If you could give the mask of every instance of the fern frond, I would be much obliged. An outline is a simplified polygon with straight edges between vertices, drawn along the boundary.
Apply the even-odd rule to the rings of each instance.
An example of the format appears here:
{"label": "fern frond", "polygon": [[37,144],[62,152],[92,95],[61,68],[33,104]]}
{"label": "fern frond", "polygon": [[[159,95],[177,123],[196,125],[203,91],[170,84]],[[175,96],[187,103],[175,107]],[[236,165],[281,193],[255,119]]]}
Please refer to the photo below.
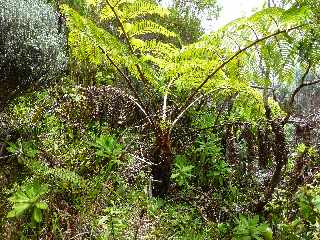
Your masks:
{"label": "fern frond", "polygon": [[[81,61],[88,60],[93,64],[97,64],[107,63],[108,59],[103,55],[107,54],[118,66],[125,66],[136,79],[141,79],[141,69],[146,76],[145,77],[154,87],[158,88],[159,84],[157,80],[157,75],[154,70],[154,67],[160,68],[164,68],[171,62],[178,50],[174,45],[162,42],[158,40],[142,40],[134,36],[142,34],[149,34],[154,37],[160,34],[167,37],[177,36],[158,24],[148,20],[143,20],[133,24],[129,23],[123,23],[124,30],[130,44],[129,46],[111,32],[99,27],[89,19],[79,14],[74,10],[66,5],[61,8],[68,18],[67,24],[71,30],[69,34],[69,43],[72,48],[72,56]],[[124,5],[120,7],[121,3],[117,5],[118,9],[117,13],[123,13],[122,9],[130,9],[125,7],[133,5],[136,7],[142,5],[135,2],[122,1]],[[115,13],[110,7],[109,9],[110,16]],[[121,21],[125,20],[122,15],[118,15]],[[149,66],[151,61],[154,66]],[[154,8],[155,11],[162,8]],[[119,32],[123,34],[121,27]],[[151,6],[149,3],[144,6]],[[103,12],[107,7],[105,5]]]}
{"label": "fern frond", "polygon": [[53,168],[49,167],[40,161],[31,159],[24,159],[23,164],[28,168],[34,173],[37,175],[44,177],[52,177],[63,182],[70,183],[76,185],[83,185],[85,181],[83,178],[82,178],[76,173],[67,169],[59,168]]}
{"label": "fern frond", "polygon": [[131,38],[131,42],[134,48],[134,50],[138,50],[141,53],[147,54],[151,54],[154,56],[163,57],[161,58],[173,59],[176,54],[177,54],[179,50],[173,45],[168,43],[164,43],[160,41],[154,40],[148,40],[144,41],[140,39],[135,38]]}
{"label": "fern frond", "polygon": [[126,21],[132,20],[138,18],[142,16],[155,15],[162,17],[166,17],[170,14],[169,10],[160,6],[149,1],[143,1],[139,0],[141,1],[135,1],[131,4],[126,5],[126,6],[123,10],[123,15]]}
{"label": "fern frond", "polygon": [[150,20],[139,20],[141,21],[136,21],[133,23],[128,23],[124,24],[124,26],[125,30],[130,38],[135,37],[140,35],[151,34],[157,34],[162,35],[169,38],[172,37],[177,37],[176,33],[170,31],[158,24]]}

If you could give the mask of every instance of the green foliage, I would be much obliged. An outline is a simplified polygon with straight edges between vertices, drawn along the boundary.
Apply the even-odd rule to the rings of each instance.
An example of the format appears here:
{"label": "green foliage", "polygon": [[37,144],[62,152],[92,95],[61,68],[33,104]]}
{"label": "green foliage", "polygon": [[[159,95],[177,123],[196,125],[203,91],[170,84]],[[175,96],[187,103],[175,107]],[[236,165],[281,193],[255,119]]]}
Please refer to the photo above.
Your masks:
{"label": "green foliage", "polygon": [[318,228],[319,216],[319,187],[317,186],[306,185],[299,188],[299,190],[295,193],[293,197],[289,197],[291,196],[288,189],[286,190],[278,191],[272,202],[268,206],[268,210],[270,213],[274,213],[272,219],[273,224],[277,227],[277,237],[281,239],[312,239],[319,234]]}
{"label": "green foliage", "polygon": [[13,203],[13,209],[7,214],[7,218],[18,217],[24,214],[28,211],[32,210],[32,220],[38,223],[42,222],[42,210],[48,209],[47,203],[40,200],[41,197],[48,192],[48,185],[42,185],[38,183],[32,183],[25,186],[20,190],[13,194],[13,196],[9,198],[10,202]]}
{"label": "green foliage", "polygon": [[13,153],[17,154],[19,157],[19,161],[23,164],[36,175],[42,177],[48,177],[52,176],[55,181],[59,180],[63,187],[67,187],[70,183],[76,186],[80,185],[83,181],[77,174],[72,171],[68,171],[68,170],[56,167],[57,168],[51,168],[44,164],[43,162],[36,160],[39,152],[36,148],[35,144],[32,142],[18,142],[18,144],[11,144],[8,150]]}
{"label": "green foliage", "polygon": [[318,187],[314,188],[315,187],[306,187],[308,186],[301,188],[297,195],[299,210],[301,215],[304,219],[312,224],[314,224],[319,221],[320,205],[320,192]]}
{"label": "green foliage", "polygon": [[171,1],[165,1],[166,5],[169,5],[169,8],[172,12],[169,18],[171,24],[171,28],[175,29],[175,31],[178,31],[183,40],[186,44],[194,42],[200,38],[204,31],[201,25],[201,17],[207,19],[211,20],[217,18],[219,14],[220,8],[216,0],[196,0],[198,1],[190,0],[173,0]]}
{"label": "green foliage", "polygon": [[96,148],[96,156],[98,156],[98,161],[103,163],[104,159],[108,161],[107,166],[107,171],[111,171],[114,167],[121,164],[121,162],[119,158],[121,155],[123,150],[123,146],[117,142],[114,136],[102,135],[96,139],[96,143],[92,145]]}
{"label": "green foliage", "polygon": [[198,1],[190,0],[173,0],[171,1],[170,1],[174,8],[180,11],[185,14],[199,14],[201,13],[205,15],[209,15],[206,17],[212,18],[213,16],[217,16],[219,8],[219,7],[216,0],[202,0]]}
{"label": "green foliage", "polygon": [[197,163],[196,167],[194,171],[196,174],[196,178],[199,183],[204,184],[211,184],[209,183],[220,185],[224,184],[230,170],[227,163],[224,160],[222,154],[222,147],[220,143],[221,139],[217,135],[213,134],[208,134],[207,136],[203,136],[199,137],[195,145],[195,149],[191,150],[192,152],[192,156],[193,160]]}
{"label": "green foliage", "polygon": [[[111,9],[107,3],[101,10],[97,9],[101,21],[120,20],[122,27],[117,27],[118,32],[126,37],[127,42],[123,42],[110,31],[103,29],[87,18],[80,15],[75,11],[66,5],[63,6],[63,12],[68,16],[68,25],[71,30],[69,34],[69,43],[72,48],[72,56],[78,61],[83,61],[88,60],[89,63],[96,65],[105,64],[112,64],[109,60],[111,59],[113,63],[120,64],[127,67],[138,80],[141,76],[137,68],[138,63],[146,76],[147,80],[155,86],[159,84],[155,71],[146,64],[146,61],[161,62],[175,49],[172,45],[158,41],[156,36],[160,35],[169,38],[177,35],[151,20],[140,20],[149,14],[155,14],[159,16],[166,16],[169,11],[147,1],[123,1],[115,5],[115,7]],[[141,52],[142,56],[138,57],[131,51],[136,51]],[[99,2],[93,1],[88,4],[95,7]],[[142,37],[149,34],[151,36],[146,39]],[[109,4],[113,5],[112,0]]]}
{"label": "green foliage", "polygon": [[187,204],[181,203],[166,202],[158,200],[153,200],[148,206],[150,213],[150,218],[160,223],[156,226],[153,226],[150,238],[161,238],[163,237],[180,240],[186,239],[190,240],[195,239],[217,239],[218,233],[215,224],[211,223],[205,223],[201,217],[197,209]]}
{"label": "green foliage", "polygon": [[124,231],[128,227],[128,223],[126,222],[128,211],[129,209],[120,208],[116,207],[109,207],[105,209],[104,210],[104,214],[106,214],[106,216],[104,216],[99,220],[98,225],[99,225],[106,230],[101,239],[107,239],[111,237],[115,237],[119,239],[123,237]]}
{"label": "green foliage", "polygon": [[107,136],[103,135],[99,137],[96,140],[95,144],[92,145],[95,147],[96,147],[96,155],[103,158],[108,158],[114,160],[117,158],[118,158],[122,151],[122,145],[118,144],[114,136]]}
{"label": "green foliage", "polygon": [[240,239],[244,240],[246,239],[251,240],[249,239],[256,240],[264,239],[267,240],[271,240],[273,239],[272,235],[272,231],[268,226],[268,225],[264,223],[260,223],[259,218],[259,216],[250,217],[246,217],[242,215],[237,220],[237,225],[234,229],[234,238],[232,239]]}
{"label": "green foliage", "polygon": [[207,175],[208,177],[212,177],[215,182],[221,185],[223,185],[226,177],[229,175],[231,169],[230,168],[227,163],[224,160],[216,161],[212,167],[211,171],[210,169]]}
{"label": "green foliage", "polygon": [[[184,44],[188,44],[193,43],[198,40],[204,34],[204,30],[201,24],[201,20],[205,18],[210,19],[216,18],[219,14],[220,8],[216,0],[204,1],[197,1],[192,0],[182,1],[173,0],[171,1],[165,1],[164,4],[169,5],[170,15],[163,21],[167,28],[173,31],[178,33],[181,39]],[[164,1],[157,1],[161,3]]]}
{"label": "green foliage", "polygon": [[[112,28],[103,29],[97,24],[87,18],[81,16],[67,6],[62,7],[68,19],[68,25],[71,30],[69,37],[69,42],[72,47],[73,55],[77,61],[86,61],[98,66],[104,63],[108,63],[112,66],[125,67],[136,78],[132,81],[143,82],[147,81],[153,86],[138,92],[138,96],[154,94],[155,91],[159,91],[161,95],[166,94],[173,100],[180,101],[194,88],[201,86],[205,93],[212,96],[215,102],[235,95],[234,108],[231,118],[249,121],[264,118],[264,103],[269,100],[259,91],[250,85],[255,85],[262,88],[269,88],[276,80],[287,86],[292,85],[292,80],[298,76],[296,69],[305,69],[305,59],[301,57],[297,48],[302,38],[299,32],[294,30],[298,25],[312,21],[309,17],[305,19],[297,16],[290,18],[292,9],[286,10],[278,8],[270,8],[262,11],[248,18],[240,19],[188,46],[184,46],[181,50],[170,44],[155,39],[154,36],[159,35],[169,38],[176,36],[160,25],[146,18],[146,9],[150,9],[150,13],[160,16],[167,16],[167,11],[148,2],[133,1],[129,3],[125,1],[110,7],[114,3],[109,1],[96,10],[102,21],[109,20],[115,21],[114,28],[125,37],[120,41],[118,34],[113,34]],[[283,116],[283,112],[278,103],[270,100],[270,106],[275,117]],[[308,5],[304,9],[295,9],[295,15],[301,15],[309,14],[311,10]],[[237,53],[237,49],[243,49],[257,40],[256,46]],[[92,1],[89,6],[98,6],[99,1]],[[300,26],[299,29],[307,33],[310,29]],[[227,59],[232,59],[225,67],[223,62]],[[301,58],[301,65],[295,64]],[[218,69],[222,63],[225,69]],[[214,71],[214,67],[218,67],[217,72]],[[137,11],[137,5],[142,11]],[[261,22],[267,23],[262,27]],[[277,38],[271,38],[275,34]],[[295,37],[298,41],[292,41]],[[142,70],[144,76],[140,75]],[[262,41],[265,37],[266,41]]]}
{"label": "green foliage", "polygon": [[306,145],[303,143],[302,143],[298,145],[296,151],[301,154],[303,154],[306,150]]}
{"label": "green foliage", "polygon": [[189,182],[191,177],[193,177],[192,172],[195,166],[189,164],[185,156],[181,155],[177,155],[175,160],[174,169],[172,173],[171,177],[180,187],[184,186],[188,186],[188,182]]}
{"label": "green foliage", "polygon": [[[295,87],[296,81],[310,64],[312,73],[317,70],[317,12],[308,1],[301,1],[286,8],[267,8],[247,18],[239,19],[187,46],[180,46],[179,31],[165,22],[172,21],[179,25],[181,15],[177,14],[178,21],[170,19],[175,14],[151,1],[129,0],[89,0],[84,4],[79,0],[60,6],[67,20],[70,55],[70,75],[62,79],[59,85],[24,95],[11,102],[5,111],[9,124],[4,128],[9,130],[0,146],[0,160],[5,166],[5,171],[0,169],[0,183],[1,187],[0,204],[4,214],[12,217],[30,213],[34,222],[42,221],[42,225],[27,224],[25,218],[6,220],[0,219],[2,239],[24,239],[37,238],[72,239],[80,236],[84,239],[222,239],[311,239],[319,234],[319,192],[317,170],[318,154],[315,148],[306,143],[290,147],[290,163],[282,166],[280,179],[264,209],[257,213],[256,205],[269,190],[270,180],[279,166],[279,160],[276,155],[278,143],[274,131],[276,120],[281,119],[288,113],[285,100]],[[168,184],[168,191],[163,199],[151,197],[150,192],[155,181],[151,181],[155,166],[161,166],[159,175],[167,173],[176,184]],[[186,9],[203,11],[210,6],[216,6],[214,1],[175,1],[186,4]],[[268,144],[272,147],[271,162],[262,168],[258,162]],[[236,155],[242,154],[234,163],[227,156],[232,149]],[[39,185],[33,183],[15,191],[15,187],[30,181],[43,183]],[[294,125],[285,144],[294,142]],[[13,208],[10,212],[6,198],[11,192]],[[182,24],[196,24],[192,15],[185,15],[188,20]],[[22,172],[17,176],[11,176],[6,169]],[[271,108],[271,119],[266,116],[266,104]],[[298,157],[306,155],[300,170]],[[244,128],[249,128],[253,136],[245,136]],[[291,181],[295,168],[300,177]],[[198,39],[198,33],[191,33],[191,38]],[[49,207],[40,199],[45,195]],[[253,154],[247,157],[250,143]],[[47,207],[50,214],[42,215]],[[280,100],[273,95],[282,94]],[[0,129],[4,125],[0,116]],[[43,186],[50,186],[50,191]]]}

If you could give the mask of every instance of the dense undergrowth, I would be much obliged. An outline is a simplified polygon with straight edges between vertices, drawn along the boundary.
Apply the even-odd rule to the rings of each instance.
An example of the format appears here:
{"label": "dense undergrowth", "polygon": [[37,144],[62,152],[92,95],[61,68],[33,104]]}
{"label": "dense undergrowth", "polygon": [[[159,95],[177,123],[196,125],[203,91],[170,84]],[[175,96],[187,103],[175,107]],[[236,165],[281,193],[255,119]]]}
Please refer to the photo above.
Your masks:
{"label": "dense undergrowth", "polygon": [[[9,105],[2,118],[10,117],[7,121],[7,140],[6,157],[2,158],[1,179],[1,233],[3,239],[72,239],[229,239],[250,239],[298,239],[317,239],[320,205],[318,179],[317,174],[306,184],[294,190],[290,188],[289,183],[300,154],[304,153],[306,146],[300,145],[294,151],[284,175],[283,187],[276,191],[272,200],[266,206],[266,210],[261,214],[254,213],[253,209],[265,187],[265,181],[273,174],[271,165],[261,169],[257,160],[248,162],[246,152],[242,153],[242,157],[236,165],[229,164],[226,160],[222,137],[211,131],[206,131],[198,136],[193,144],[182,154],[176,156],[169,193],[163,200],[150,197],[150,162],[147,158],[139,157],[139,152],[147,140],[136,134],[134,129],[117,126],[113,129],[104,121],[94,121],[87,115],[69,102],[59,102],[54,93],[59,91],[65,99],[70,98],[80,105],[82,96],[77,93],[79,87],[69,87],[59,90],[55,88],[26,95],[17,99]],[[313,165],[319,165],[318,154],[314,148],[309,148],[307,154]],[[71,104],[73,117],[66,120],[65,111]],[[31,204],[24,205],[26,196]],[[245,151],[245,141],[240,146]],[[82,120],[74,122],[71,118]],[[45,206],[37,205],[41,201]]]}
{"label": "dense undergrowth", "polygon": [[[317,81],[319,55],[318,40],[313,36],[319,36],[319,14],[310,1],[284,1],[284,8],[267,8],[248,18],[240,19],[190,45],[180,46],[189,39],[180,39],[177,33],[162,26],[163,18],[172,21],[171,12],[152,1],[91,1],[87,3],[66,1],[70,5],[61,5],[59,14],[42,2],[53,18],[51,23],[62,31],[52,33],[56,37],[68,33],[68,50],[61,38],[51,60],[60,67],[46,71],[47,65],[37,65],[41,73],[48,76],[36,78],[32,67],[22,68],[23,59],[9,63],[0,62],[1,69],[10,69],[10,74],[0,75],[4,87],[0,118],[0,239],[196,239],[311,239],[320,239],[320,179],[319,134],[317,110],[308,116],[295,106],[298,93],[303,89],[311,93]],[[21,42],[18,38],[21,49],[34,58],[51,55],[46,43],[40,48]],[[36,37],[38,24],[31,19],[30,24]],[[67,23],[67,31],[61,24],[62,12]],[[12,41],[2,38],[5,47],[10,48]],[[68,67],[63,50],[68,52]],[[14,71],[24,72],[14,78]],[[60,69],[59,73],[52,77],[52,72]],[[17,28],[26,26],[17,21]],[[300,101],[316,97],[305,96]],[[15,53],[14,58],[24,57]],[[39,22],[48,20],[39,17]]]}

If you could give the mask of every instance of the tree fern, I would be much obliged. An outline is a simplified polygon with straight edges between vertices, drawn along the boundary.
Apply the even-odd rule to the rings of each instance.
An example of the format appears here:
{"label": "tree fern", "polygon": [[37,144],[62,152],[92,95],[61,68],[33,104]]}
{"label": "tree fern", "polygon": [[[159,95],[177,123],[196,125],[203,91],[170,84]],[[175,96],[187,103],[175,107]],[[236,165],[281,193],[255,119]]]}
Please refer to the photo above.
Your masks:
{"label": "tree fern", "polygon": [[[172,162],[171,134],[180,119],[191,109],[195,106],[201,107],[200,101],[206,106],[206,99],[217,101],[233,96],[235,111],[238,115],[231,118],[247,119],[253,118],[253,112],[259,112],[259,117],[263,118],[267,111],[266,104],[276,109],[275,102],[269,99],[270,91],[275,83],[286,84],[291,84],[296,77],[298,71],[310,65],[311,60],[315,63],[316,56],[312,56],[311,51],[317,55],[316,47],[318,42],[315,38],[306,42],[305,37],[312,32],[318,32],[315,27],[316,12],[312,11],[312,6],[304,3],[302,6],[294,5],[289,9],[273,8],[264,9],[250,17],[236,20],[210,35],[205,36],[196,43],[178,48],[168,40],[177,36],[149,18],[150,15],[166,16],[168,11],[147,1],[131,0],[124,0],[116,1],[106,0],[104,1],[89,1],[89,5],[97,14],[99,21],[95,22],[77,13],[66,5],[62,9],[67,16],[70,29],[69,41],[76,59],[90,58],[92,63],[99,64],[106,64],[115,69],[121,80],[125,82],[126,89],[130,94],[150,123],[150,128],[155,137],[154,141],[153,160],[156,164],[152,168],[151,173],[156,181],[155,193],[161,195],[168,187]],[[308,46],[308,52],[301,52],[301,45]],[[251,96],[250,101],[244,101]],[[83,40],[84,47],[80,48]],[[146,13],[149,8],[151,13]]]}

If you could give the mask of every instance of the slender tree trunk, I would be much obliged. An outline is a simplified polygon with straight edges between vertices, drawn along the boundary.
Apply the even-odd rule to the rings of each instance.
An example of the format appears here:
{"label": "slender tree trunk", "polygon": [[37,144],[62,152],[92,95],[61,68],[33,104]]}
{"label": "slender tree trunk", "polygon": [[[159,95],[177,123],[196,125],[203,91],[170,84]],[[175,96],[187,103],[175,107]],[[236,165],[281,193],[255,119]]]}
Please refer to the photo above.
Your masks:
{"label": "slender tree trunk", "polygon": [[296,163],[293,171],[291,172],[290,176],[290,180],[288,184],[288,188],[290,189],[289,194],[291,196],[296,192],[299,186],[303,183],[304,171],[305,167],[306,167],[308,162],[307,159],[307,152],[308,148],[306,148],[303,152],[298,154],[296,161]]}
{"label": "slender tree trunk", "polygon": [[235,165],[239,162],[238,155],[237,143],[236,142],[235,130],[233,125],[230,124],[226,126],[225,136],[226,134],[226,159],[230,165]]}
{"label": "slender tree trunk", "polygon": [[152,182],[152,196],[157,197],[163,197],[167,194],[169,189],[170,179],[172,167],[172,162],[173,156],[171,146],[171,138],[170,134],[168,130],[159,130],[157,133],[156,139],[153,150],[152,154],[153,160],[154,165],[153,165],[151,170]]}
{"label": "slender tree trunk", "polygon": [[310,165],[311,160],[307,153],[311,145],[311,133],[312,127],[307,124],[303,126],[297,126],[296,131],[296,143],[303,143],[307,146],[303,152],[299,153],[297,157],[296,162],[294,169],[291,173],[290,175],[291,177],[288,185],[291,190],[290,193],[291,196],[297,191],[298,187],[304,183],[305,177],[305,169],[311,166]]}
{"label": "slender tree trunk", "polygon": [[257,157],[257,153],[255,144],[256,140],[255,136],[252,131],[249,125],[245,125],[243,131],[242,130],[242,135],[247,145],[246,153],[248,160],[250,163],[254,162],[254,161]]}
{"label": "slender tree trunk", "polygon": [[266,188],[264,196],[259,202],[256,206],[256,211],[259,212],[263,211],[264,206],[270,201],[275,190],[275,189],[279,184],[282,178],[283,167],[287,164],[288,160],[288,151],[286,143],[284,130],[284,126],[283,122],[276,121],[272,121],[271,123],[272,131],[274,134],[274,138],[275,136],[273,147],[274,157],[276,162],[276,166],[272,177],[268,184],[267,188]]}
{"label": "slender tree trunk", "polygon": [[271,151],[270,136],[271,134],[266,127],[265,129],[258,129],[258,139],[257,137],[258,145],[259,164],[260,169],[261,168],[266,168],[268,163],[268,160],[271,159],[272,156]]}

